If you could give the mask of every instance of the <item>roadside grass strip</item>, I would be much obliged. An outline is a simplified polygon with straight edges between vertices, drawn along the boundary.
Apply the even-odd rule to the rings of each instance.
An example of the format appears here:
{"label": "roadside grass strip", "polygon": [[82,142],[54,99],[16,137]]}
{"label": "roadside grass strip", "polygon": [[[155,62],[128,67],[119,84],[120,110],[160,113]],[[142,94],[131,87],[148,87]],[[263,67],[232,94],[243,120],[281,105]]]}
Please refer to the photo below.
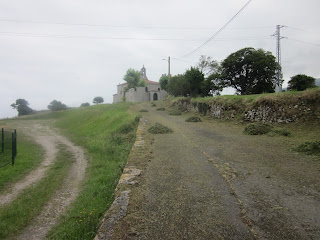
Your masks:
{"label": "roadside grass strip", "polygon": [[44,151],[41,146],[32,141],[29,137],[27,137],[20,133],[18,133],[17,143],[18,149],[18,153],[15,162],[14,167],[10,164],[0,168],[0,194],[12,183],[16,182],[24,177],[30,172],[40,165],[41,162],[44,157]]}
{"label": "roadside grass strip", "polygon": [[[60,145],[61,149],[54,164],[50,167],[45,177],[36,184],[24,190],[18,198],[9,204],[7,205],[0,206],[0,239],[16,236],[19,233],[26,227],[27,227],[31,220],[41,212],[43,207],[49,200],[53,194],[61,185],[61,183],[66,176],[72,164],[72,155],[65,149],[64,145]],[[23,148],[20,149],[22,155]],[[28,153],[32,156],[32,152]]]}
{"label": "roadside grass strip", "polygon": [[115,188],[122,173],[135,139],[135,133],[139,118],[129,114],[128,111],[131,104],[127,103],[118,103],[119,104],[93,106],[82,109],[75,109],[64,113],[64,117],[59,117],[56,126],[60,128],[73,142],[80,145],[86,150],[86,154],[89,161],[85,179],[78,197],[69,209],[65,215],[61,217],[59,224],[50,231],[47,237],[51,239],[94,239],[101,220],[113,201]]}

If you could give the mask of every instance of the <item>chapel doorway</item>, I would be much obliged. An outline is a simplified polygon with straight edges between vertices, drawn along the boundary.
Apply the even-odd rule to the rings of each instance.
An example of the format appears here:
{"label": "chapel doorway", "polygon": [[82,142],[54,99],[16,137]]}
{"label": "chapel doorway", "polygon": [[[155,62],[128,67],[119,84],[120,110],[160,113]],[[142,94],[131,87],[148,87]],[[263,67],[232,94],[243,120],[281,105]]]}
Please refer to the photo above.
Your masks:
{"label": "chapel doorway", "polygon": [[155,93],[153,95],[153,101],[159,100],[158,99],[158,95],[159,94]]}

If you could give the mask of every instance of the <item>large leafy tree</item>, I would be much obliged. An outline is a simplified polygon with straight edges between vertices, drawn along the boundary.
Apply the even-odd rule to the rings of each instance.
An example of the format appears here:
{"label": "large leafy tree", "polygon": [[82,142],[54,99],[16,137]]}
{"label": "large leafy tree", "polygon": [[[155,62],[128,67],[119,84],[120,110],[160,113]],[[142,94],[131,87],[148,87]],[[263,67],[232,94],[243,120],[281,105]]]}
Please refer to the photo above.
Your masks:
{"label": "large leafy tree", "polygon": [[29,105],[28,101],[27,101],[24,99],[17,99],[15,103],[11,104],[11,106],[12,108],[17,110],[18,112],[18,116],[21,116],[30,114],[34,111],[27,105]]}
{"label": "large leafy tree", "polygon": [[185,72],[184,77],[187,83],[189,84],[190,88],[189,93],[191,97],[196,97],[200,95],[203,95],[203,90],[204,74],[197,68],[191,67],[190,69]]}
{"label": "large leafy tree", "polygon": [[94,104],[100,104],[104,102],[104,101],[103,97],[98,96],[94,98],[93,101]]}
{"label": "large leafy tree", "polygon": [[186,79],[184,75],[185,74],[177,74],[179,75],[172,76],[169,81],[167,87],[167,92],[172,95],[175,96],[188,96],[190,93],[190,84]]}
{"label": "large leafy tree", "polygon": [[308,76],[304,74],[299,74],[294,76],[293,76],[289,82],[288,83],[288,90],[293,90],[302,91],[307,89],[308,88],[312,88],[316,87],[315,82],[315,78]]}
{"label": "large leafy tree", "polygon": [[275,82],[277,78],[277,71],[280,69],[279,66],[271,52],[267,52],[262,49],[257,50],[253,48],[244,48],[230,55],[222,62],[221,67],[221,79],[226,85],[235,88],[241,95],[252,94],[257,94],[265,92],[274,92]]}
{"label": "large leafy tree", "polygon": [[125,90],[126,91],[132,88],[141,87],[145,87],[146,85],[146,83],[144,79],[142,79],[140,74],[139,71],[135,70],[130,68],[131,69],[128,69],[123,79],[127,82],[127,86]]}
{"label": "large leafy tree", "polygon": [[48,105],[48,109],[52,111],[57,111],[66,110],[67,108],[67,106],[61,102],[56,100],[54,100]]}

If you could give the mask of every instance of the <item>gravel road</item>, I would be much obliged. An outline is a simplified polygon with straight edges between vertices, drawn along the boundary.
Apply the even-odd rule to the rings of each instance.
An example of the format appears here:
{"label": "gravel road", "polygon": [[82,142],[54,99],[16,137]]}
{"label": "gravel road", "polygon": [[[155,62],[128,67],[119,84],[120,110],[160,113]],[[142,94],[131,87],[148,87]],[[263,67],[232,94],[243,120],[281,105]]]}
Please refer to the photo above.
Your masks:
{"label": "gravel road", "polygon": [[320,163],[312,158],[304,155],[290,152],[285,137],[253,136],[243,135],[243,126],[205,118],[204,122],[196,123],[185,122],[186,115],[178,116],[170,116],[167,111],[161,112],[151,108],[149,103],[133,107],[137,110],[145,108],[150,111],[143,114],[148,126],[152,126],[155,122],[159,122],[173,129],[173,134],[155,135],[144,132],[145,144],[143,151],[150,153],[149,155],[136,153],[127,163],[143,170],[137,184],[131,186],[130,199],[127,209],[127,214],[112,230],[112,239],[320,239]]}

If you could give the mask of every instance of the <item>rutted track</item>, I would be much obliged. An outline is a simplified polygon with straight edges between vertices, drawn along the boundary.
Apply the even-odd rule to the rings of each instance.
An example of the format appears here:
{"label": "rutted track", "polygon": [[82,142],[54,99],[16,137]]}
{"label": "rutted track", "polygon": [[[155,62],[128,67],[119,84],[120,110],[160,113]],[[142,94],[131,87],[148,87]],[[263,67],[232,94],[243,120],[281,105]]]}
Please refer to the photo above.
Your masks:
{"label": "rutted track", "polygon": [[79,190],[79,185],[84,177],[87,165],[87,161],[84,155],[84,150],[80,147],[75,145],[64,136],[59,135],[57,131],[50,128],[45,122],[23,121],[23,124],[17,128],[35,139],[35,141],[43,147],[45,151],[45,158],[38,168],[29,173],[25,178],[17,182],[6,192],[0,195],[0,205],[8,204],[18,197],[21,192],[25,189],[36,183],[45,176],[49,166],[55,161],[58,150],[59,152],[58,144],[64,144],[73,156],[73,162],[66,179],[61,184],[60,189],[56,191],[51,199],[44,207],[42,212],[31,222],[27,228],[17,239],[44,239],[49,230],[58,223],[58,219],[70,204],[77,197]]}

